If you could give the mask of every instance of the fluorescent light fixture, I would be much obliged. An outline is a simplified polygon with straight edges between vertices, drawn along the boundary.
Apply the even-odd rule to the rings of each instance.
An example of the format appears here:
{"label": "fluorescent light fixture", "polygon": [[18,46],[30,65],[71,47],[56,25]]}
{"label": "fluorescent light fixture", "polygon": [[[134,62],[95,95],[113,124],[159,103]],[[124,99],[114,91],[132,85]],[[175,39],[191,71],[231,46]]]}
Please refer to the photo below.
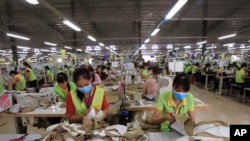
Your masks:
{"label": "fluorescent light fixture", "polygon": [[100,46],[96,46],[95,49],[96,50],[101,50]]}
{"label": "fluorescent light fixture", "polygon": [[74,24],[68,20],[65,19],[63,22],[64,24],[73,29],[76,31],[81,31],[81,28]]}
{"label": "fluorescent light fixture", "polygon": [[27,49],[25,50],[31,49],[29,47],[19,46],[17,46],[17,48],[22,49]]}
{"label": "fluorescent light fixture", "polygon": [[175,48],[174,50],[179,50],[179,48]]}
{"label": "fluorescent light fixture", "polygon": [[103,43],[99,43],[100,46],[104,46],[104,44]]}
{"label": "fluorescent light fixture", "polygon": [[37,0],[26,0],[26,2],[31,3],[29,4],[35,5],[39,4],[39,1]]}
{"label": "fluorescent light fixture", "polygon": [[31,39],[22,35],[19,35],[11,33],[6,33],[7,36],[16,38],[25,40],[29,40]]}
{"label": "fluorescent light fixture", "polygon": [[249,43],[250,41],[250,40],[248,41]]}
{"label": "fluorescent light fixture", "polygon": [[202,41],[200,42],[195,43],[198,45],[201,45],[207,43],[207,41]]}
{"label": "fluorescent light fixture", "polygon": [[6,53],[6,51],[4,50],[0,50],[1,53]]}
{"label": "fluorescent light fixture", "polygon": [[51,50],[56,50],[56,48],[51,48]]}
{"label": "fluorescent light fixture", "polygon": [[47,41],[43,42],[47,45],[53,46],[57,46],[57,44],[49,42],[45,42]]}
{"label": "fluorescent light fixture", "polygon": [[160,30],[160,28],[156,28],[151,34],[151,36],[155,36]]}
{"label": "fluorescent light fixture", "polygon": [[46,52],[50,52],[50,50],[44,49],[40,49],[41,51]]}
{"label": "fluorescent light fixture", "polygon": [[66,46],[63,47],[67,49],[72,49],[72,47]]}
{"label": "fluorescent light fixture", "polygon": [[230,43],[226,44],[223,44],[223,46],[233,47],[235,44],[236,43]]}
{"label": "fluorescent light fixture", "polygon": [[111,49],[107,47],[106,47],[105,48],[109,50]]}
{"label": "fluorescent light fixture", "polygon": [[110,47],[112,50],[116,50],[116,47],[113,45],[110,46]]}
{"label": "fluorescent light fixture", "polygon": [[235,50],[237,48],[228,48],[228,50]]}
{"label": "fluorescent light fixture", "polygon": [[245,45],[241,45],[240,48],[243,49],[245,48]]}
{"label": "fluorescent light fixture", "polygon": [[178,0],[178,1],[174,6],[165,17],[165,20],[168,20],[172,18],[182,7],[186,4],[188,0]]}
{"label": "fluorescent light fixture", "polygon": [[89,35],[88,34],[87,38],[95,42],[97,40],[95,38]]}
{"label": "fluorescent light fixture", "polygon": [[235,33],[233,34],[226,35],[224,36],[218,37],[219,40],[221,40],[234,37],[238,34]]}
{"label": "fluorescent light fixture", "polygon": [[184,46],[185,49],[190,49],[191,47],[189,44],[188,46]]}
{"label": "fluorescent light fixture", "polygon": [[77,48],[76,50],[78,51],[82,51],[82,49]]}
{"label": "fluorescent light fixture", "polygon": [[202,49],[195,49],[195,51],[202,51]]}
{"label": "fluorescent light fixture", "polygon": [[206,49],[214,49],[216,47],[206,47]]}
{"label": "fluorescent light fixture", "polygon": [[18,51],[17,53],[23,54],[27,54],[29,52]]}
{"label": "fluorescent light fixture", "polygon": [[173,45],[172,44],[168,44],[167,47],[167,49],[173,49]]}
{"label": "fluorescent light fixture", "polygon": [[147,43],[151,40],[149,38],[145,40],[144,43]]}

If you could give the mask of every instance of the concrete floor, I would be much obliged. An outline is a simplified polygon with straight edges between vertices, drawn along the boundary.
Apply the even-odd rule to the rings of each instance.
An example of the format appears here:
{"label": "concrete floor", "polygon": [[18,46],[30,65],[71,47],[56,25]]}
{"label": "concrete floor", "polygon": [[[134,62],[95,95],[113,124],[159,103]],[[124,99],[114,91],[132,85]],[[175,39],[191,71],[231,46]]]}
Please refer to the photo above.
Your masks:
{"label": "concrete floor", "polygon": [[[250,124],[250,105],[248,104],[243,104],[235,100],[235,98],[227,97],[218,95],[217,93],[208,91],[203,88],[195,87],[197,86],[192,85],[191,92],[197,98],[201,100],[206,103],[209,107],[209,110],[197,110],[196,113],[196,122],[202,121],[221,120],[227,122],[231,124]],[[0,134],[2,134],[6,133],[11,134],[15,133],[15,129],[14,118],[6,118],[0,117]]]}

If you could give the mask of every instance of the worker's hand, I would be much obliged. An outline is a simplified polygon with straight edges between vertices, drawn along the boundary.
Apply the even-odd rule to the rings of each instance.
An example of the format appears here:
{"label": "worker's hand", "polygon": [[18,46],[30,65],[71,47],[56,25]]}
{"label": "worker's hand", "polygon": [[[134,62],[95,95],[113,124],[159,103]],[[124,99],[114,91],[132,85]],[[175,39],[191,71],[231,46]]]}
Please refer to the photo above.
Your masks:
{"label": "worker's hand", "polygon": [[175,120],[174,114],[172,112],[168,112],[165,116],[166,120],[167,120],[171,123],[173,123]]}

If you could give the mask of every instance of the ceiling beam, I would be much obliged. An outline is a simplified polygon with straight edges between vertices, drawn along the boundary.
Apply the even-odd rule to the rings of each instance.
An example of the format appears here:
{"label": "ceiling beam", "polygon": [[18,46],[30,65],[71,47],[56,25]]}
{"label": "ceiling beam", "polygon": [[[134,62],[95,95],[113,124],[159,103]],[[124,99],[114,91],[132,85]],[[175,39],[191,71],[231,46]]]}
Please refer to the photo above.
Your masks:
{"label": "ceiling beam", "polygon": [[[227,12],[224,16],[225,18],[229,18],[231,17],[242,9],[242,7],[247,6],[250,2],[249,0],[246,0],[242,1],[238,1],[240,2],[236,5],[235,5],[234,9]],[[217,28],[222,24],[225,22],[222,20],[221,21],[217,21],[213,23],[209,26],[208,27],[208,33]]]}
{"label": "ceiling beam", "polygon": [[[92,13],[91,8],[88,3],[83,0],[77,0],[81,7],[81,9],[79,10],[83,11],[83,12],[85,15],[87,19],[87,22],[91,22],[90,23],[93,28],[96,35],[100,35],[100,32],[94,21],[91,21],[92,16],[91,11]],[[96,1],[95,7],[97,7],[97,3]],[[101,3],[101,0],[99,0],[98,4],[99,3]],[[92,9],[93,11],[93,8]]]}
{"label": "ceiling beam", "polygon": [[46,17],[40,12],[36,10],[35,10],[34,6],[27,3],[28,2],[19,1],[19,3],[23,4],[28,10],[32,14],[38,19],[53,30],[53,31],[59,35],[61,39],[66,39],[64,32],[53,22]]}

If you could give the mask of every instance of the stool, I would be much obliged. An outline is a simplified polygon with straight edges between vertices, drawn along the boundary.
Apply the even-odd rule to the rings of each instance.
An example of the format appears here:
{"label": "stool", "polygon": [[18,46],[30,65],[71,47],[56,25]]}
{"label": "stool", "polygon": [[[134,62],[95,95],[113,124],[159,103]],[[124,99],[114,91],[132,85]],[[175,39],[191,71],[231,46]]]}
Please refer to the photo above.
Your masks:
{"label": "stool", "polygon": [[240,91],[237,84],[230,84],[231,88],[231,91],[230,96],[237,96],[238,102],[240,99]]}
{"label": "stool", "polygon": [[243,98],[243,103],[245,103],[245,101],[248,101],[250,102],[250,101],[249,97],[248,100],[245,99],[247,99],[246,95],[246,91],[250,91],[250,88],[246,88],[244,89]]}
{"label": "stool", "polygon": [[213,90],[214,86],[214,81],[209,81],[209,85],[208,86],[209,90]]}

